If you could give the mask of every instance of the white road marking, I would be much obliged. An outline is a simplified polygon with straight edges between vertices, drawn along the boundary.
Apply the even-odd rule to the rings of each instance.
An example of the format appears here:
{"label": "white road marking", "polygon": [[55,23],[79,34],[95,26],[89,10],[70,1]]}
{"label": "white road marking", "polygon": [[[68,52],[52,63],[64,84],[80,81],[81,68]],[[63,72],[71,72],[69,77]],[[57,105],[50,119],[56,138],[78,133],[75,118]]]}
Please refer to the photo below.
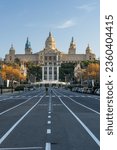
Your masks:
{"label": "white road marking", "polygon": [[1,100],[0,101],[5,101],[9,99],[11,99],[11,97],[7,98],[5,98]]}
{"label": "white road marking", "polygon": [[39,106],[47,106],[47,104],[39,104]]}
{"label": "white road marking", "polygon": [[83,96],[80,97],[87,97],[85,96],[81,95]]}
{"label": "white road marking", "polygon": [[51,150],[51,143],[46,143],[45,150]]}
{"label": "white road marking", "polygon": [[51,121],[48,121],[47,124],[51,124]]}
{"label": "white road marking", "polygon": [[50,110],[48,113],[51,114]]}
{"label": "white road marking", "polygon": [[47,129],[47,134],[51,134],[51,129]]}
{"label": "white road marking", "polygon": [[31,99],[34,97],[30,98],[27,100],[17,105],[6,110],[0,113],[0,115],[2,115],[7,112],[18,107],[23,104],[27,102]]}
{"label": "white road marking", "polygon": [[36,97],[38,97],[38,95],[33,96]]}
{"label": "white road marking", "polygon": [[49,118],[51,118],[50,114],[48,117]]}
{"label": "white road marking", "polygon": [[49,106],[48,111],[51,112],[52,108],[52,98],[50,93],[49,102]]}
{"label": "white road marking", "polygon": [[[63,95],[63,96],[68,98],[74,102],[75,103],[83,107],[96,113],[99,115],[100,115],[100,113],[91,108],[87,106],[77,102],[68,96],[64,96],[62,93],[61,95]],[[55,92],[54,92],[56,96],[57,96]],[[58,93],[58,92],[57,91],[57,93]]]}
{"label": "white road marking", "polygon": [[77,102],[71,98],[69,97],[67,97],[75,103],[83,107],[96,113],[99,115],[100,115],[100,113],[96,111],[93,109],[92,109],[89,107]]}
{"label": "white road marking", "polygon": [[53,106],[61,106],[63,104],[53,104]]}
{"label": "white road marking", "polygon": [[94,97],[92,98],[99,99],[98,97]]}
{"label": "white road marking", "polygon": [[100,146],[100,142],[97,138],[85,124],[77,117],[67,105],[63,102],[61,98],[59,98],[61,102],[68,110],[76,119],[82,126],[87,132],[91,137],[97,144],[99,146]]}
{"label": "white road marking", "polygon": [[36,107],[41,100],[43,98],[40,98],[37,103],[30,108],[17,122],[3,135],[0,139],[0,145],[9,135],[16,127],[30,112]]}
{"label": "white road marking", "polygon": [[39,149],[43,149],[43,147],[18,147],[20,148],[17,147],[15,148],[0,148],[0,150],[31,150],[29,149],[34,150],[32,149],[36,150]]}

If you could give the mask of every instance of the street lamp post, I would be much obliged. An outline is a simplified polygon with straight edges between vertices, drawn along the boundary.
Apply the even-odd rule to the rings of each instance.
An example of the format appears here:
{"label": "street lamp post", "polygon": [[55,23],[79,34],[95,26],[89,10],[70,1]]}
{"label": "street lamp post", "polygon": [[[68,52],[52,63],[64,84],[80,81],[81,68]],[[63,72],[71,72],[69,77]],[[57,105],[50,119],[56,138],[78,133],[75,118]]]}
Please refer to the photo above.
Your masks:
{"label": "street lamp post", "polygon": [[11,86],[11,91],[13,94],[13,77],[12,75],[12,79],[11,83],[12,81]]}
{"label": "street lamp post", "polygon": [[0,91],[1,95],[3,92],[3,88],[2,90],[3,86],[2,88],[3,85],[3,82],[1,74],[2,66],[0,66],[0,85],[1,93]]}

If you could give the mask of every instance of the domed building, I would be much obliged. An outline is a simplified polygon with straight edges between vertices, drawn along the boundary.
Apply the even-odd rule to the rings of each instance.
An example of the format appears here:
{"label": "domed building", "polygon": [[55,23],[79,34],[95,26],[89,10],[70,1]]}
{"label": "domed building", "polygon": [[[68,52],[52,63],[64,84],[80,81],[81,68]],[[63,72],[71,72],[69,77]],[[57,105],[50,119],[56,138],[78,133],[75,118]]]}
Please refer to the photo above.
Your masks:
{"label": "domed building", "polygon": [[9,54],[6,54],[5,58],[5,62],[12,63],[14,62],[16,58],[19,59],[22,64],[29,62],[33,62],[34,64],[38,64],[42,66],[42,81],[46,82],[47,81],[58,82],[59,80],[59,68],[61,64],[61,63],[65,63],[74,62],[76,63],[80,61],[88,60],[92,61],[96,59],[96,55],[94,54],[89,46],[89,44],[87,47],[85,51],[85,54],[76,54],[76,45],[74,41],[74,38],[72,37],[68,51],[68,53],[67,54],[62,52],[62,51],[57,49],[56,44],[56,42],[51,32],[49,32],[49,36],[47,38],[45,42],[45,46],[44,49],[36,53],[33,53],[31,46],[31,43],[30,43],[28,38],[27,38],[25,46],[25,54],[16,54],[16,50],[14,48],[12,44],[11,47],[9,51]]}

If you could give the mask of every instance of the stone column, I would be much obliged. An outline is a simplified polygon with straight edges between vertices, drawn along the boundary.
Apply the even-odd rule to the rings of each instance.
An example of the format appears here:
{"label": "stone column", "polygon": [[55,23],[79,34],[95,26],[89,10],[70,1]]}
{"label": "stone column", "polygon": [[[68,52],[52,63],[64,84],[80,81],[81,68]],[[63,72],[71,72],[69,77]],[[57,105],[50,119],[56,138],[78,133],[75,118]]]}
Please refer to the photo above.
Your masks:
{"label": "stone column", "polygon": [[54,66],[52,66],[52,81],[54,81]]}
{"label": "stone column", "polygon": [[49,66],[47,66],[47,81],[49,81]]}
{"label": "stone column", "polygon": [[57,66],[57,81],[59,81],[59,66]]}
{"label": "stone column", "polygon": [[42,66],[42,81],[44,81],[44,66]]}

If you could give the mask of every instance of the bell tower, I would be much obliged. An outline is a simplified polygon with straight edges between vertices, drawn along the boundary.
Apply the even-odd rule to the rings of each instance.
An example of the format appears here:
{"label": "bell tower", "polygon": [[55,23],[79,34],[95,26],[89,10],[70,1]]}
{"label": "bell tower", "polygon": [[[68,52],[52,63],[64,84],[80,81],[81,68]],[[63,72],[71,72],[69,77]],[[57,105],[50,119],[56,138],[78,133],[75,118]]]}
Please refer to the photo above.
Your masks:
{"label": "bell tower", "polygon": [[25,46],[25,54],[32,54],[31,42],[30,44],[29,40],[27,36],[27,40]]}
{"label": "bell tower", "polygon": [[15,47],[14,49],[13,44],[11,44],[11,48],[9,50],[9,60],[10,62],[14,62],[15,58]]}
{"label": "bell tower", "polygon": [[76,44],[74,42],[74,38],[72,36],[72,38],[69,49],[68,54],[76,54]]}

